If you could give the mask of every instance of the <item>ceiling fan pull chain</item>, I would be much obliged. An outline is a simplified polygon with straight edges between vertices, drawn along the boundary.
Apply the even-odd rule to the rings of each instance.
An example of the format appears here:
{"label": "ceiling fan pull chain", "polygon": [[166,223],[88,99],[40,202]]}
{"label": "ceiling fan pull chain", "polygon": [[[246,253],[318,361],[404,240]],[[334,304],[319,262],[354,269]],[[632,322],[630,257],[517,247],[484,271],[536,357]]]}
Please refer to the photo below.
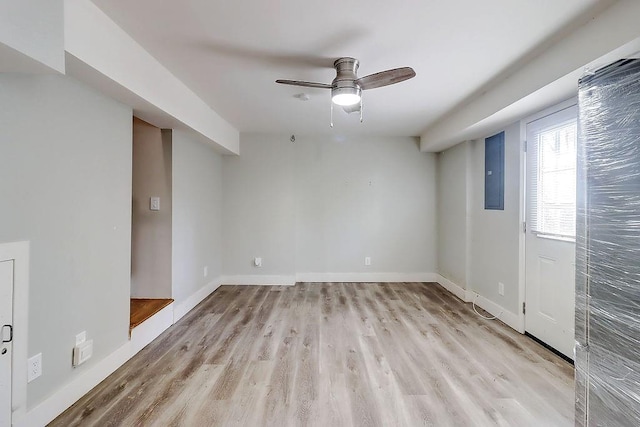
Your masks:
{"label": "ceiling fan pull chain", "polygon": [[330,105],[330,127],[332,128],[334,127],[333,122],[333,102],[331,102]]}
{"label": "ceiling fan pull chain", "polygon": [[361,97],[360,102],[360,123],[363,123],[363,97]]}

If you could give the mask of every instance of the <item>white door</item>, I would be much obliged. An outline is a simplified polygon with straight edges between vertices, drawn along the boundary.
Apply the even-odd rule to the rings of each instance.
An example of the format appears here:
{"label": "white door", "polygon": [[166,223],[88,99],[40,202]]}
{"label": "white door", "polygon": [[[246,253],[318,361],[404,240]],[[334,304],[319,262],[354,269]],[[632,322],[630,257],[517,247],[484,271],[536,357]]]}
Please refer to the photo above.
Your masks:
{"label": "white door", "polygon": [[526,259],[525,330],[529,333],[565,355],[573,359],[575,327],[575,248],[577,129],[577,107],[573,106],[527,124],[526,183],[526,208],[527,212],[525,246]]}
{"label": "white door", "polygon": [[13,293],[13,261],[2,261],[0,264],[0,321],[1,333],[0,354],[0,427],[11,427],[11,401],[12,350],[12,340],[13,336],[12,325]]}

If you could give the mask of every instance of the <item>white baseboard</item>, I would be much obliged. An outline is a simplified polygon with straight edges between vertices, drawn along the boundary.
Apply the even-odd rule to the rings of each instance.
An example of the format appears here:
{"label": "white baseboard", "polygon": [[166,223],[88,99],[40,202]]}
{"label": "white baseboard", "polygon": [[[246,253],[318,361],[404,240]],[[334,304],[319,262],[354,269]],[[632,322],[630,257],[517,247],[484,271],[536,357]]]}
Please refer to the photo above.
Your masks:
{"label": "white baseboard", "polygon": [[433,273],[418,273],[372,272],[370,273],[298,273],[296,276],[296,282],[354,282],[358,283],[367,282],[435,282],[439,276]]}
{"label": "white baseboard", "polygon": [[28,427],[45,426],[68,408],[132,357],[131,351],[132,347],[130,341],[127,342],[72,381],[40,404],[28,411],[22,419],[14,420],[14,427]]}
{"label": "white baseboard", "polygon": [[467,297],[467,291],[463,288],[450,280],[440,275],[437,275],[437,279],[435,281],[448,291],[460,299],[465,302],[469,302],[469,299]]}
{"label": "white baseboard", "polygon": [[235,275],[233,276],[225,276],[221,277],[221,284],[224,285],[284,285],[291,286],[295,285],[296,280],[296,276],[276,275]]}
{"label": "white baseboard", "polygon": [[177,304],[174,310],[174,314],[173,323],[175,323],[179,320],[213,292],[221,285],[221,278],[219,277],[200,289],[193,294],[184,301],[179,304]]}
{"label": "white baseboard", "polygon": [[168,305],[133,330],[131,335],[131,339],[81,374],[60,389],[53,395],[30,410],[21,418],[13,420],[13,426],[28,427],[45,426],[120,367],[190,310],[220,285],[220,280],[216,280],[198,291],[182,303],[174,307],[175,303]]}
{"label": "white baseboard", "polygon": [[515,314],[505,309],[498,304],[482,296],[471,290],[465,289],[446,278],[440,275],[436,275],[438,276],[436,281],[445,289],[465,302],[473,302],[475,297],[475,305],[481,308],[489,313],[493,316],[497,316],[498,319],[520,333],[520,321],[517,314]]}
{"label": "white baseboard", "polygon": [[165,307],[148,319],[132,330],[130,339],[131,347],[131,358],[161,334],[173,324],[174,314],[174,302]]}
{"label": "white baseboard", "polygon": [[497,316],[498,319],[513,329],[519,332],[519,319],[517,315],[505,309],[496,303],[472,291],[467,291],[471,294],[469,297],[469,302],[473,302],[475,296],[475,305],[481,308],[489,313],[493,316]]}

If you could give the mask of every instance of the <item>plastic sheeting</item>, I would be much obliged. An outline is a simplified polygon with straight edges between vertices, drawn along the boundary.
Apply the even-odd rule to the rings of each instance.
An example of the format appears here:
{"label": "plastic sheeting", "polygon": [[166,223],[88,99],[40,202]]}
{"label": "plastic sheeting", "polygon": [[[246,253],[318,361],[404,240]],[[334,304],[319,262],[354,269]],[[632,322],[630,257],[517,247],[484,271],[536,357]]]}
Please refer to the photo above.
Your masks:
{"label": "plastic sheeting", "polygon": [[576,256],[576,426],[640,426],[640,60],[622,60],[584,76],[579,82],[579,113],[580,133],[578,153],[578,182]]}

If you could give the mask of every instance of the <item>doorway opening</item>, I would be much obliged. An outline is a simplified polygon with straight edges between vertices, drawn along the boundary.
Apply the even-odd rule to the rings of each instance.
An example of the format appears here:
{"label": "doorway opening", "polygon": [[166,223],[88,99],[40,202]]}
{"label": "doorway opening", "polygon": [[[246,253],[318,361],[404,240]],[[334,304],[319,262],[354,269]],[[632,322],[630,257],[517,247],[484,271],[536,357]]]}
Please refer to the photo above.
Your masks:
{"label": "doorway opening", "polygon": [[130,319],[130,331],[171,303],[172,291],[172,137],[171,130],[163,130],[135,117],[133,121],[132,186],[131,288]]}

